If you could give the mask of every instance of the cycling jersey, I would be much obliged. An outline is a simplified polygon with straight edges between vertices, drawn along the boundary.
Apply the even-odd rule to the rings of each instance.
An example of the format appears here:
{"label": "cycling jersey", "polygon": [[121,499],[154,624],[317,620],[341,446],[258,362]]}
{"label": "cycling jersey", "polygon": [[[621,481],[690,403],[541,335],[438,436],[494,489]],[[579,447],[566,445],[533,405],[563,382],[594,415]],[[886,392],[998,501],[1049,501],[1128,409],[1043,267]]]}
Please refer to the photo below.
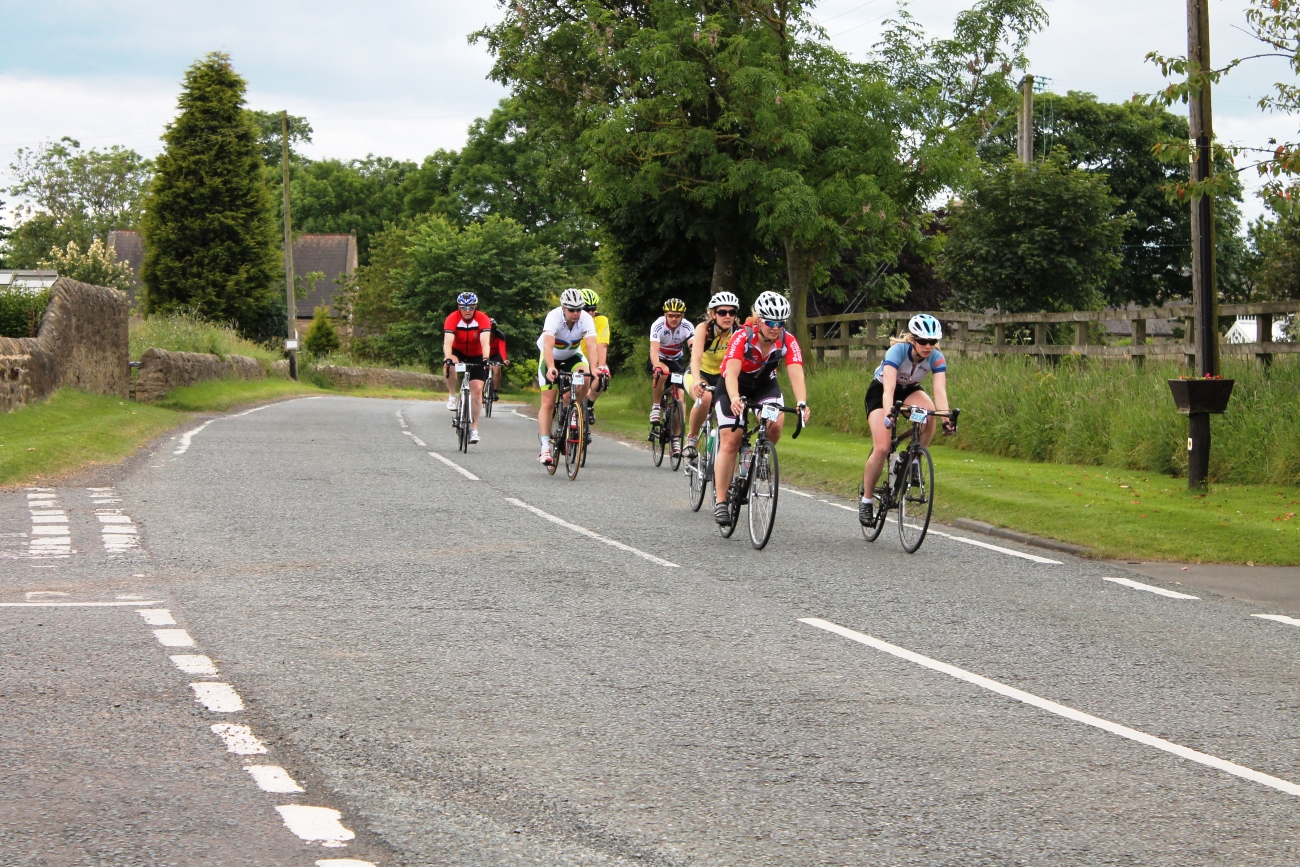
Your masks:
{"label": "cycling jersey", "polygon": [[491,329],[492,325],[491,320],[482,311],[477,311],[466,321],[458,309],[448,316],[444,324],[444,333],[453,335],[452,351],[465,358],[482,358],[480,334]]}
{"label": "cycling jersey", "polygon": [[684,353],[684,348],[694,334],[694,326],[683,318],[676,328],[671,328],[667,325],[665,317],[661,316],[654,323],[650,331],[650,341],[659,343],[659,359],[663,361],[681,359]]}
{"label": "cycling jersey", "polygon": [[760,339],[755,328],[747,326],[738,330],[729,343],[723,359],[723,369],[731,359],[738,359],[741,363],[739,386],[743,395],[767,381],[775,381],[777,365],[783,360],[789,365],[802,365],[802,353],[796,339],[783,328],[766,356],[760,349]]}
{"label": "cycling jersey", "polygon": [[946,362],[944,356],[937,348],[933,349],[928,357],[924,359],[917,358],[911,343],[904,341],[890,347],[883,360],[874,373],[874,380],[883,381],[883,374],[886,366],[895,368],[897,372],[897,384],[902,387],[920,383],[929,373],[946,373]]}
{"label": "cycling jersey", "polygon": [[491,326],[490,358],[495,361],[505,362],[508,361],[506,343],[504,336],[500,329],[493,320]]}
{"label": "cycling jersey", "polygon": [[730,341],[734,334],[734,329],[724,331],[713,325],[710,337],[710,323],[701,323],[700,328],[705,329],[706,340],[700,362],[700,370],[702,374],[718,375],[721,371],[723,358]]}
{"label": "cycling jersey", "polygon": [[610,343],[610,327],[608,317],[601,315],[594,315],[593,320],[596,331],[596,340],[598,344],[607,345]]}
{"label": "cycling jersey", "polygon": [[537,345],[539,350],[543,349],[544,335],[549,334],[555,337],[554,356],[556,360],[566,359],[583,353],[583,340],[587,337],[596,335],[595,323],[589,313],[583,311],[574,325],[569,325],[565,320],[563,307],[557,307],[548,312],[542,331],[542,336],[538,338]]}

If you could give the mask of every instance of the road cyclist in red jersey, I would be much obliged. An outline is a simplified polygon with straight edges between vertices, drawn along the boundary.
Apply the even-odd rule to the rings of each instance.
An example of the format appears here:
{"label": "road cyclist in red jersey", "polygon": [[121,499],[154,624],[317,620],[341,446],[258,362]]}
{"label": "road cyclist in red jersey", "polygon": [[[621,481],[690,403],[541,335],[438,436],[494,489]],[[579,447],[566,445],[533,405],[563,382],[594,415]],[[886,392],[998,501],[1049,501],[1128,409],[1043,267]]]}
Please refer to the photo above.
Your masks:
{"label": "road cyclist in red jersey", "polygon": [[470,445],[479,443],[478,421],[481,409],[483,385],[487,375],[487,360],[490,354],[490,339],[492,323],[487,315],[478,310],[479,299],[473,292],[462,292],[456,297],[457,309],[448,316],[444,324],[444,368],[449,389],[448,410],[454,413],[458,410],[457,394],[459,390],[455,365],[461,363],[467,365],[465,375],[470,379],[471,411]]}
{"label": "road cyclist in red jersey", "polygon": [[[540,353],[538,364],[537,381],[542,389],[538,417],[540,450],[539,461],[548,466],[553,465],[550,424],[554,413],[558,393],[554,386],[560,372],[590,371],[589,358],[596,358],[596,328],[591,315],[586,312],[586,303],[581,291],[575,288],[568,288],[562,292],[559,305],[547,314],[537,345]],[[578,399],[581,403],[586,397],[588,385],[584,383],[579,389]],[[600,366],[595,372],[599,375],[608,376],[608,367]]]}
{"label": "road cyclist in red jersey", "polygon": [[[729,525],[731,518],[726,499],[737,464],[746,407],[770,403],[780,406],[785,402],[777,377],[777,366],[784,361],[797,406],[806,425],[810,417],[801,350],[797,341],[784,327],[791,312],[790,301],[778,293],[766,291],[758,296],[753,307],[753,314],[731,339],[722,362],[722,387],[714,395],[714,409],[719,431],[719,451],[714,471],[715,519],[718,524]],[[780,439],[785,417],[779,416],[768,425],[767,437],[774,444]]]}
{"label": "road cyclist in red jersey", "polygon": [[[859,506],[859,521],[864,526],[874,525],[874,494],[891,442],[891,429],[897,420],[892,415],[896,399],[929,410],[949,411],[946,387],[946,360],[936,345],[943,336],[941,323],[933,316],[921,312],[910,319],[907,332],[895,339],[875,372],[864,399],[868,422],[872,438],[872,450],[864,466],[863,491]],[[921,445],[928,447],[936,432],[935,418],[931,417],[921,430]],[[922,380],[932,373],[934,378],[934,400],[922,388]],[[952,420],[944,419],[945,430],[952,430]],[[913,468],[914,476],[920,468]]]}
{"label": "road cyclist in red jersey", "polygon": [[502,367],[509,363],[505,335],[500,329],[495,319],[490,319],[490,337],[488,361],[493,367],[491,372],[495,389],[499,392],[502,378]]}
{"label": "road cyclist in red jersey", "polygon": [[[695,332],[694,326],[684,319],[686,306],[682,299],[670,298],[663,303],[663,315],[653,323],[650,332],[649,362],[652,375],[652,403],[650,418],[653,441],[660,421],[663,394],[671,374],[686,374],[687,348]],[[672,457],[677,458],[681,455],[681,444],[674,434],[671,440]],[[679,404],[677,410],[679,420],[685,413],[685,408]]]}

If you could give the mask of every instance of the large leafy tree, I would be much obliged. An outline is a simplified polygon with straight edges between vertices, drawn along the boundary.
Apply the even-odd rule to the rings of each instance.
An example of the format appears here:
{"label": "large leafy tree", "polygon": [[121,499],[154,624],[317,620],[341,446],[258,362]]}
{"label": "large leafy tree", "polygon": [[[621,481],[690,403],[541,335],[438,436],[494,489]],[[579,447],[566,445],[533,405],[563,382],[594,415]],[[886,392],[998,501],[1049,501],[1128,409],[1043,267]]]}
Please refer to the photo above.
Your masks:
{"label": "large leafy tree", "polygon": [[1121,244],[1129,216],[1114,214],[1120,201],[1109,192],[1103,177],[1077,169],[1061,148],[1042,161],[1028,165],[1012,159],[984,171],[962,203],[953,207],[948,218],[950,228],[939,267],[940,274],[956,288],[958,302],[970,309],[996,308],[1005,312],[1099,309],[1104,303],[1104,288],[1122,263]]}
{"label": "large leafy tree", "polygon": [[420,358],[434,370],[441,364],[444,320],[456,307],[456,295],[467,290],[479,295],[481,310],[496,319],[510,345],[517,346],[536,340],[537,324],[565,283],[565,272],[554,249],[535,240],[513,219],[493,216],[461,228],[442,215],[434,215],[416,222],[404,235],[404,248],[400,254],[402,266],[389,272],[398,281],[391,303],[405,315],[388,328],[387,342],[397,355]]}
{"label": "large leafy tree", "polygon": [[146,313],[187,308],[210,320],[233,322],[245,333],[256,332],[275,295],[274,285],[282,272],[273,203],[261,176],[263,165],[254,124],[244,108],[245,81],[234,71],[227,54],[211,53],[188,68],[179,102],[179,113],[164,135],[166,148],[157,161],[157,174],[146,204],[142,225],[146,251],[141,273]]}
{"label": "large leafy tree", "polygon": [[77,140],[68,137],[33,148],[20,148],[9,168],[14,181],[7,191],[24,202],[14,213],[17,228],[9,240],[9,260],[14,267],[34,267],[55,248],[64,249],[70,242],[85,250],[97,239],[104,242],[110,229],[136,229],[141,218],[143,201],[152,176],[152,164],[133,150],[114,145],[106,150],[83,149]]}

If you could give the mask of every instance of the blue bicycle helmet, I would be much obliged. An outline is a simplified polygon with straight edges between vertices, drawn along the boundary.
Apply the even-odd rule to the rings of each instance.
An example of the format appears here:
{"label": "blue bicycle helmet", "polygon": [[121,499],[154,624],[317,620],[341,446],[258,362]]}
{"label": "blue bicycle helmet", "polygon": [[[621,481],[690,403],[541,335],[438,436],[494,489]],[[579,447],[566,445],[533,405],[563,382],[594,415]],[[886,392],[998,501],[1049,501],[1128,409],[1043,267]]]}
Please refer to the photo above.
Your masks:
{"label": "blue bicycle helmet", "polygon": [[928,340],[938,340],[942,338],[942,327],[940,321],[928,314],[921,313],[912,317],[908,324],[908,330],[917,337]]}
{"label": "blue bicycle helmet", "polygon": [[478,299],[475,293],[469,292],[463,292],[457,296],[456,303],[458,307],[465,306],[471,306],[476,307],[478,304]]}

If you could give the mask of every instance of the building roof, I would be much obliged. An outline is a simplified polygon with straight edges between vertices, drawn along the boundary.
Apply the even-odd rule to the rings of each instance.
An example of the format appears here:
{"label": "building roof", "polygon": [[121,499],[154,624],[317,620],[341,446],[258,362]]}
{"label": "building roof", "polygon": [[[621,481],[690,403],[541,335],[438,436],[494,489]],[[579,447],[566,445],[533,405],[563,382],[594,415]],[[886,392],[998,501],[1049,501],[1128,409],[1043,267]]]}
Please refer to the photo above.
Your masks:
{"label": "building roof", "polygon": [[[347,234],[322,234],[302,235],[295,239],[293,246],[294,272],[296,276],[296,291],[300,293],[305,289],[309,289],[305,296],[297,295],[295,303],[296,316],[300,319],[311,319],[317,306],[332,307],[336,296],[344,287],[349,276],[357,269],[357,249],[355,233]],[[312,287],[304,286],[301,277],[315,271],[324,275]]]}
{"label": "building roof", "polygon": [[139,275],[144,256],[143,239],[139,232],[130,230],[110,230],[107,245],[113,253],[116,261],[127,265],[131,271],[131,281],[128,294],[134,304],[138,290],[142,285]]}
{"label": "building roof", "polygon": [[7,270],[0,270],[0,286],[9,287],[28,290],[34,292],[51,287],[58,277],[57,272],[52,270]]}

